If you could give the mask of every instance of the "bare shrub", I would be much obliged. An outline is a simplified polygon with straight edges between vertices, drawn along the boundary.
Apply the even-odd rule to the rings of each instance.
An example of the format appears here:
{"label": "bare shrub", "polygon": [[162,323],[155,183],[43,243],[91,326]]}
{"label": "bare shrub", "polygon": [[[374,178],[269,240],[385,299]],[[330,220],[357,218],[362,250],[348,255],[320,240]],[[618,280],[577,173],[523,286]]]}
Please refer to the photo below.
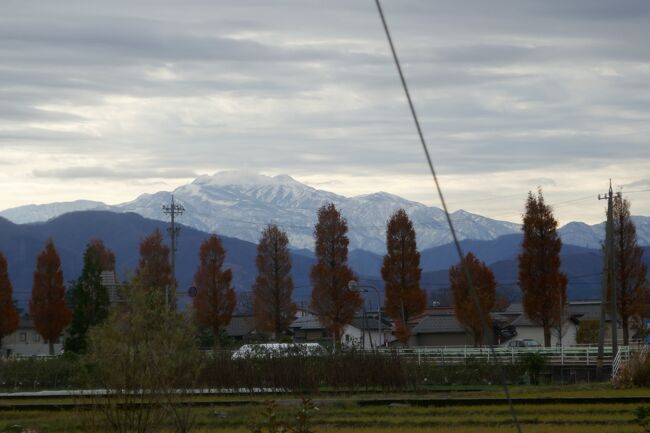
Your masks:
{"label": "bare shrub", "polygon": [[639,387],[645,387],[650,386],[650,358],[644,353],[636,353],[630,355],[630,358],[621,365],[616,375],[612,376],[612,382],[615,387],[621,388],[638,386]]}
{"label": "bare shrub", "polygon": [[134,287],[126,292],[127,303],[114,308],[105,324],[90,330],[90,348],[87,358],[90,384],[106,391],[94,397],[97,409],[102,415],[109,430],[118,433],[146,433],[168,426],[180,433],[190,432],[194,421],[186,391],[195,387],[198,374],[201,368],[199,353],[194,340],[195,331],[191,318],[167,309],[162,291],[144,289],[140,287]]}

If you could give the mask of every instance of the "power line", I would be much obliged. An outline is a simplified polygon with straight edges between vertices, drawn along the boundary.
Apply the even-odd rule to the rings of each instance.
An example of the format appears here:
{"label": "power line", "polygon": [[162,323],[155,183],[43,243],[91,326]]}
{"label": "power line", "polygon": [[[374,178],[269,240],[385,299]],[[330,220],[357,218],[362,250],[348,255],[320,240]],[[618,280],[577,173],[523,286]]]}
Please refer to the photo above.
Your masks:
{"label": "power line", "polygon": [[[467,268],[462,250],[453,225],[434,166],[432,162],[415,108],[411,98],[405,78],[395,49],[387,23],[379,0],[375,0],[376,7],[380,16],[383,27],[402,85],[421,144],[441,203],[445,214],[446,218],[460,261],[469,290],[474,300],[476,309],[480,318],[482,326],[484,330],[484,335],[488,335],[489,328],[481,308],[478,296],[472,282],[471,276]],[[521,429],[510,395],[505,375],[505,370],[502,368],[502,383],[509,407],[512,418],[518,432],[521,433]],[[489,348],[496,361],[497,359],[496,352],[491,338],[489,338]]]}

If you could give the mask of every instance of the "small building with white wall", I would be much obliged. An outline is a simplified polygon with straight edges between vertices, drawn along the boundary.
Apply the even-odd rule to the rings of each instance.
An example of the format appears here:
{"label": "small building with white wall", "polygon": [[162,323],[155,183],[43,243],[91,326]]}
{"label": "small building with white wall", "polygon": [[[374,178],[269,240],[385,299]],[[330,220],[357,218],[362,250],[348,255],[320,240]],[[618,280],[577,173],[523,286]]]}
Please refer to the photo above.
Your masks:
{"label": "small building with white wall", "polygon": [[[26,315],[22,315],[20,318],[18,329],[13,333],[3,338],[0,353],[3,357],[20,356],[18,357],[41,356],[49,356],[49,345],[38,333],[35,328],[32,320]],[[60,336],[56,341],[54,345],[54,354],[60,354],[63,349],[63,340]]]}

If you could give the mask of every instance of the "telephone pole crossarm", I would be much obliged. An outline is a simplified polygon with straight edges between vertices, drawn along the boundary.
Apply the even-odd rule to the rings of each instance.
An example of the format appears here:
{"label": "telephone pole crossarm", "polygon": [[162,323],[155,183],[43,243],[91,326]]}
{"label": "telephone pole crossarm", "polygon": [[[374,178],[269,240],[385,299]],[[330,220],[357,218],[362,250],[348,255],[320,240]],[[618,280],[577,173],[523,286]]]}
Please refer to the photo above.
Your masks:
{"label": "telephone pole crossarm", "polygon": [[175,287],[168,287],[166,290],[166,302],[168,306],[172,305],[175,306],[175,302],[171,302],[172,300],[170,294],[172,291],[175,300],[176,292],[175,256],[177,249],[176,243],[180,228],[176,224],[176,217],[182,215],[186,209],[180,204],[176,204],[173,194],[171,197],[171,202],[169,206],[165,205],[162,206],[163,213],[170,216],[170,225],[168,229],[171,241],[171,257],[172,285]]}

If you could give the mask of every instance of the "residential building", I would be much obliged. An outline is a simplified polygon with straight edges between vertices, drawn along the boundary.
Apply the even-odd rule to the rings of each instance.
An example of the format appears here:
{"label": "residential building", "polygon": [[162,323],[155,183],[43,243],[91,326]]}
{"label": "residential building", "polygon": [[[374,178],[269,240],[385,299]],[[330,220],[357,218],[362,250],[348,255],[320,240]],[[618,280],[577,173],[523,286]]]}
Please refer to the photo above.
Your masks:
{"label": "residential building", "polygon": [[[49,356],[49,346],[47,342],[43,340],[36,330],[32,320],[26,315],[21,315],[18,328],[14,333],[7,336],[2,339],[2,345],[0,352],[2,356]],[[60,354],[63,349],[63,343],[62,338],[58,338],[54,345],[54,354]]]}
{"label": "residential building", "polygon": [[[366,349],[370,349],[386,345],[393,340],[392,331],[392,325],[388,317],[382,316],[381,324],[378,324],[377,317],[377,312],[372,314],[366,313],[365,320],[362,315],[354,318],[352,322],[344,328],[342,338],[342,344],[352,347],[362,347]],[[321,324],[316,315],[305,310],[301,310],[297,315],[297,319],[289,326],[296,342],[331,342],[331,336],[328,330]]]}

